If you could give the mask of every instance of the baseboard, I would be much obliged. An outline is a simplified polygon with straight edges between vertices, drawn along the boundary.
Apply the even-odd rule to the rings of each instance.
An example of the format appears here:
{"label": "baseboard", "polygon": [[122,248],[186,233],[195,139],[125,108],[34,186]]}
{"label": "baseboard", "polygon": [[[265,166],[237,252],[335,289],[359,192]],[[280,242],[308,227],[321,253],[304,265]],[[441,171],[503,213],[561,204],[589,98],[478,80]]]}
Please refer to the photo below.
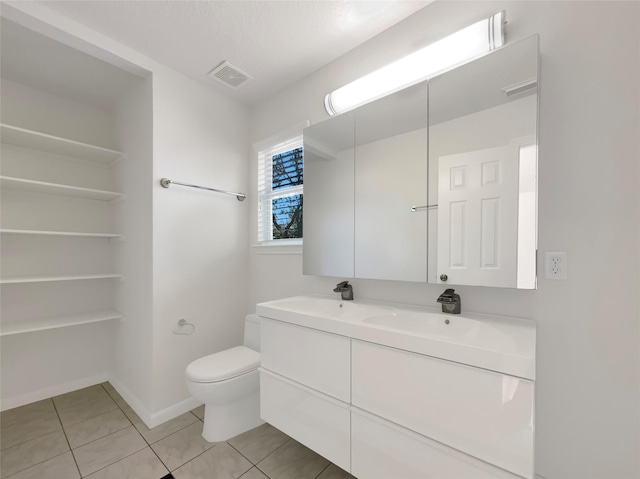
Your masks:
{"label": "baseboard", "polygon": [[138,398],[135,394],[134,394],[121,382],[111,374],[109,381],[113,387],[140,418],[149,428],[151,428],[150,424],[151,420],[151,413]]}
{"label": "baseboard", "polygon": [[122,383],[116,378],[111,376],[109,381],[116,390],[133,410],[140,417],[147,427],[152,428],[177,417],[203,404],[194,398],[189,398],[182,401],[160,411],[152,414],[137,397]]}
{"label": "baseboard", "polygon": [[188,398],[169,407],[152,414],[137,397],[121,382],[115,377],[107,372],[41,389],[24,394],[5,398],[0,401],[0,410],[4,411],[63,394],[109,381],[114,388],[149,428],[155,427],[195,408],[203,404],[194,398]]}
{"label": "baseboard", "polygon": [[105,372],[100,374],[65,383],[59,384],[46,388],[41,389],[28,393],[2,399],[0,410],[4,411],[45,399],[49,398],[105,382],[110,378],[109,374]]}
{"label": "baseboard", "polygon": [[192,410],[193,409],[201,405],[202,403],[196,399],[191,397],[162,410],[151,415],[150,422],[147,426],[151,428],[159,425]]}

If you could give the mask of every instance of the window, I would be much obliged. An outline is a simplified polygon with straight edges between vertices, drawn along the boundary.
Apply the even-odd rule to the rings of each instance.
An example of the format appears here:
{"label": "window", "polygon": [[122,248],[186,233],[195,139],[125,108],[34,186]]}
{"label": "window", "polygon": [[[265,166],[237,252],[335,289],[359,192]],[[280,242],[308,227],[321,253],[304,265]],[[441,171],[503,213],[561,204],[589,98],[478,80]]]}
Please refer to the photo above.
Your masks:
{"label": "window", "polygon": [[272,241],[293,240],[300,243],[303,233],[303,159],[302,134],[258,151],[258,242],[262,244]]}

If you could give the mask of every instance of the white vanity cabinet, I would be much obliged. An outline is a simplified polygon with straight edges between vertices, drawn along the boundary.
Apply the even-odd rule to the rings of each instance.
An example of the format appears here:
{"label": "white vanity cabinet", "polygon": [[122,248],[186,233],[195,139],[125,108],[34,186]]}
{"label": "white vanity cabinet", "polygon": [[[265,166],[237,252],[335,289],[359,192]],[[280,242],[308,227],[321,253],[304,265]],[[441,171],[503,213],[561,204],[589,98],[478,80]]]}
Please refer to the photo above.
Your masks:
{"label": "white vanity cabinet", "polygon": [[352,408],[351,421],[351,432],[352,436],[351,447],[351,474],[360,479],[421,479],[426,478],[449,479],[519,479],[519,477],[431,439],[379,417],[356,408]]}
{"label": "white vanity cabinet", "polygon": [[[353,406],[453,448],[449,455],[461,457],[460,451],[523,477],[531,478],[533,474],[533,382],[495,372],[370,343],[352,340],[352,402]],[[375,436],[369,430],[390,430],[390,427],[367,425],[366,415],[354,422],[352,433],[354,445],[362,441],[375,444]],[[433,448],[428,445],[419,447],[413,439],[414,448],[423,449],[425,458],[429,457]],[[439,471],[436,477],[488,477],[478,474],[443,476]],[[369,455],[361,460],[355,451],[352,459],[355,465],[369,460]],[[515,477],[496,470],[489,477]],[[430,460],[425,460],[424,467],[428,466]]]}
{"label": "white vanity cabinet", "polygon": [[260,390],[261,417],[268,422],[345,470],[350,470],[350,338],[263,318],[261,324],[261,355]]}
{"label": "white vanity cabinet", "polygon": [[327,320],[327,331],[318,329],[319,322],[311,323],[312,327],[262,317],[261,417],[360,479],[418,479],[427,478],[450,479],[534,479],[534,376],[520,377],[505,373],[506,366],[496,371],[430,356],[426,350],[409,351],[389,344],[391,335],[372,334],[368,326],[356,325],[356,320],[348,321],[343,331],[336,331],[338,323]]}

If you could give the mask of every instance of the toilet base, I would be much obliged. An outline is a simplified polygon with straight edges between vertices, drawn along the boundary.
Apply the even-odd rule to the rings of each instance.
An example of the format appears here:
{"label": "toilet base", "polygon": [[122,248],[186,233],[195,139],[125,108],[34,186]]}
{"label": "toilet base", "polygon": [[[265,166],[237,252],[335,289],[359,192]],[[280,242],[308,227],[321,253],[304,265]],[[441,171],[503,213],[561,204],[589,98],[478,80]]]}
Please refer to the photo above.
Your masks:
{"label": "toilet base", "polygon": [[205,414],[203,431],[202,436],[209,442],[216,442],[225,441],[231,438],[265,423],[260,417],[260,404],[259,389],[249,395],[226,404],[218,406],[211,404],[205,404]]}

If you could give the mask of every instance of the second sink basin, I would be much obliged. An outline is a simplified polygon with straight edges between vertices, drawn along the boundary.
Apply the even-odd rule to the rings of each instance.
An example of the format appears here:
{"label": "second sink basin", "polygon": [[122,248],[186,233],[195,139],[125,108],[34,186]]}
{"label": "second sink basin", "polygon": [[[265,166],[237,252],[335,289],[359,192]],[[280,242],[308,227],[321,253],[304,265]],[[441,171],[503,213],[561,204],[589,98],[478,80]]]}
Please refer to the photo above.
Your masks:
{"label": "second sink basin", "polygon": [[475,343],[485,348],[494,350],[499,349],[513,350],[516,342],[501,330],[489,324],[457,315],[436,314],[427,312],[419,312],[399,311],[370,317],[363,319],[364,323],[389,329],[402,331],[412,334],[436,338],[445,341],[453,341],[468,344]]}
{"label": "second sink basin", "polygon": [[441,336],[446,336],[468,334],[478,330],[478,326],[477,322],[470,323],[462,318],[453,318],[446,316],[427,313],[402,312],[385,314],[364,318],[363,322],[389,328],[398,329],[419,334],[435,334]]}

